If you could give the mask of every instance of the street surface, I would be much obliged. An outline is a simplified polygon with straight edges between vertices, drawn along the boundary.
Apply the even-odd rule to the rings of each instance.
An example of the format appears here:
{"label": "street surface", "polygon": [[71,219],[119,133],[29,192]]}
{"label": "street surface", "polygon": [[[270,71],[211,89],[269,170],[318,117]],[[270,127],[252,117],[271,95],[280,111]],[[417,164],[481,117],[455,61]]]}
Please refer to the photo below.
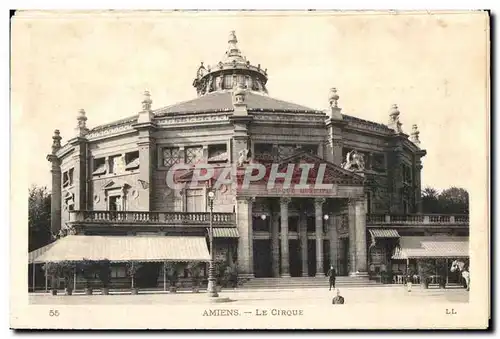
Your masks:
{"label": "street surface", "polygon": [[[91,296],[80,294],[69,296],[62,295],[52,296],[48,293],[40,293],[30,294],[30,304],[93,305],[114,305],[118,304],[155,305],[163,304],[176,305],[204,304],[208,305],[213,304],[213,298],[209,298],[207,294],[203,292],[197,294],[190,292],[167,293],[158,291],[159,292],[144,292],[138,295],[122,294],[100,295],[96,294]],[[383,304],[388,303],[395,304],[450,303],[467,303],[470,293],[461,288],[445,289],[422,289],[418,286],[413,288],[411,292],[407,292],[405,288],[401,286],[384,287],[342,288],[340,293],[345,299],[345,304],[355,304],[370,303]],[[336,292],[325,289],[316,289],[286,290],[224,290],[218,294],[221,299],[231,299],[226,305],[238,306],[261,305],[271,303],[276,306],[297,306],[330,304]]]}

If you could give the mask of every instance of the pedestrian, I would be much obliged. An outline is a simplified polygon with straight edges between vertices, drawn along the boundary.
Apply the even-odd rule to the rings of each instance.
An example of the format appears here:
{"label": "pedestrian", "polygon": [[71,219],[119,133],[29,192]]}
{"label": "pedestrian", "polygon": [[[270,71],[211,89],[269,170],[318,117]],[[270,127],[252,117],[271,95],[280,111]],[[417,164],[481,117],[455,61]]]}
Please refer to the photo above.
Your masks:
{"label": "pedestrian", "polygon": [[406,276],[407,291],[410,292],[411,292],[412,286],[412,274],[410,270],[408,270]]}
{"label": "pedestrian", "polygon": [[333,265],[331,265],[329,271],[328,270],[327,275],[329,278],[329,289],[331,292],[332,286],[334,290],[335,289],[336,273],[334,268]]}
{"label": "pedestrian", "polygon": [[344,304],[344,298],[340,295],[340,291],[341,290],[337,289],[337,294],[332,300],[332,304]]}

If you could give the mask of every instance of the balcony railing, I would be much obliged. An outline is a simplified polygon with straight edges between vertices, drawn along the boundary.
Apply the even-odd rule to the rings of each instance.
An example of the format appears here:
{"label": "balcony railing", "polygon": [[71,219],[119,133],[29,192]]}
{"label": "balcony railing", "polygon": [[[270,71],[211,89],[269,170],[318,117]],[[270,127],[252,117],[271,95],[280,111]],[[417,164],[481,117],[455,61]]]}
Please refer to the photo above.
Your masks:
{"label": "balcony railing", "polygon": [[374,214],[366,214],[366,224],[405,224],[410,225],[421,224],[434,225],[444,225],[448,224],[455,225],[459,224],[468,225],[469,223],[469,215],[458,215],[448,214],[444,215],[434,214],[423,214],[394,215]]}
{"label": "balcony railing", "polygon": [[[208,225],[210,222],[210,213],[206,212],[160,212],[138,211],[70,211],[70,222],[77,223],[111,223],[156,224],[179,225]],[[217,213],[213,212],[213,225],[235,225],[235,217],[234,213]]]}

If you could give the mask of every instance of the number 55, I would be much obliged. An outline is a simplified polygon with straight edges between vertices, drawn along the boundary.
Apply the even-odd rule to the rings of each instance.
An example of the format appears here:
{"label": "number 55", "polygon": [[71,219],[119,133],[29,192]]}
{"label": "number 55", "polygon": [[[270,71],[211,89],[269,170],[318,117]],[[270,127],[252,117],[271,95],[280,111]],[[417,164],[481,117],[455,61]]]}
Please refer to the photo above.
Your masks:
{"label": "number 55", "polygon": [[49,316],[53,317],[54,315],[55,317],[59,316],[59,311],[57,310],[50,310],[49,312]]}

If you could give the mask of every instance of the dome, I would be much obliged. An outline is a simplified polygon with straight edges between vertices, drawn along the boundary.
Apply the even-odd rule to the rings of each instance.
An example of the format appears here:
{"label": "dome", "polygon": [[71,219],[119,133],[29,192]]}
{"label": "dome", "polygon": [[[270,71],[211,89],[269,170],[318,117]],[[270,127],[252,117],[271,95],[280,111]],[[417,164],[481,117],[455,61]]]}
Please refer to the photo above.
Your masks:
{"label": "dome", "polygon": [[198,96],[202,96],[213,92],[234,90],[239,83],[243,84],[243,88],[249,91],[258,92],[265,95],[267,94],[266,84],[268,80],[267,74],[267,70],[263,70],[260,65],[254,66],[244,57],[241,51],[238,47],[238,42],[235,31],[231,31],[228,38],[228,47],[222,60],[215,65],[205,67],[203,61],[198,68],[193,84],[197,91]]}

